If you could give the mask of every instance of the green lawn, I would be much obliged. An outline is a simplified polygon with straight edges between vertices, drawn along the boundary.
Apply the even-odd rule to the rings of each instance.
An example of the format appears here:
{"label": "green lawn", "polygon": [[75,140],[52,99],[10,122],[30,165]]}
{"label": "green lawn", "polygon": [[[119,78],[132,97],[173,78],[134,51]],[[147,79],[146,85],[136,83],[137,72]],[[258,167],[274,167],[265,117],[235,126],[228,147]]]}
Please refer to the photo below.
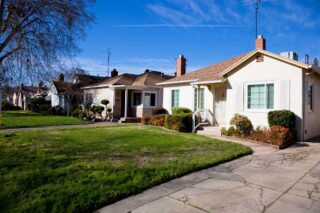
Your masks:
{"label": "green lawn", "polygon": [[0,133],[0,212],[91,212],[120,199],[137,193],[147,188],[194,171],[204,168],[251,153],[250,149],[241,145],[216,140],[190,133],[179,133],[155,127],[138,125],[129,125],[78,129],[69,129],[30,131],[25,131],[13,133]]}
{"label": "green lawn", "polygon": [[3,125],[0,128],[20,128],[27,127],[48,126],[63,125],[82,124],[86,124],[91,122],[84,121],[77,118],[64,116],[59,116],[43,115],[36,113],[25,111],[3,111],[2,114]]}

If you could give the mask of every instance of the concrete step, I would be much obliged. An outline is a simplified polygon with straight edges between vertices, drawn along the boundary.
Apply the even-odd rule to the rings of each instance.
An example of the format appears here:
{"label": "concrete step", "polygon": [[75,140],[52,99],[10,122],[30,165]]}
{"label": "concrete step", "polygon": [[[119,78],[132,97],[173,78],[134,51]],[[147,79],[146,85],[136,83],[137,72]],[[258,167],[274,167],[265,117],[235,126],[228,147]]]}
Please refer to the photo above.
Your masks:
{"label": "concrete step", "polygon": [[197,133],[201,135],[210,136],[220,136],[221,134],[221,127],[211,126],[204,126],[202,130],[198,130]]}

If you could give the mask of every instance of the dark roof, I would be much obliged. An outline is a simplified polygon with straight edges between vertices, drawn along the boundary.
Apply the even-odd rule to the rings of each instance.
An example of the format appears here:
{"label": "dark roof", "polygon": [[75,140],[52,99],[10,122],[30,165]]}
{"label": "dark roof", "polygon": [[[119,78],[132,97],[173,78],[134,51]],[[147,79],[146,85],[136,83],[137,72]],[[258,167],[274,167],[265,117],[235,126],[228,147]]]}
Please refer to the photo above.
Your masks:
{"label": "dark roof", "polygon": [[146,70],[143,74],[138,75],[134,74],[129,74],[127,73],[116,76],[103,81],[102,82],[90,85],[87,87],[104,86],[118,85],[137,86],[155,86],[157,83],[165,81],[170,79],[174,77],[173,76],[165,75],[161,72],[157,71]]}
{"label": "dark roof", "polygon": [[76,83],[80,84],[82,87],[85,86],[92,84],[98,83],[105,80],[109,78],[110,77],[105,77],[95,76],[83,74],[76,74],[75,76],[77,81]]}
{"label": "dark roof", "polygon": [[73,83],[69,82],[61,81],[53,81],[53,83],[56,88],[58,93],[65,93],[65,92],[69,93],[78,92],[80,91],[80,86],[81,88],[80,84]]}

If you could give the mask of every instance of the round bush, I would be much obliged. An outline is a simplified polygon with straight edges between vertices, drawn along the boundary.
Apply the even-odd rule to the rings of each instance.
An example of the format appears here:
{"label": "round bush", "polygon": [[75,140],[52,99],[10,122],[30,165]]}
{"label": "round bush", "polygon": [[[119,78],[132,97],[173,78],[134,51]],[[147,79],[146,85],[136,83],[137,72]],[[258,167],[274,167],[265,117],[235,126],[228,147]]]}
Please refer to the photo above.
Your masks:
{"label": "round bush", "polygon": [[270,127],[275,126],[280,126],[291,129],[292,131],[295,127],[295,115],[292,111],[288,110],[276,110],[274,111],[270,111],[268,114],[268,122]]}
{"label": "round bush", "polygon": [[241,134],[246,135],[250,134],[250,132],[252,129],[252,124],[250,120],[246,116],[238,114],[235,114],[233,118],[231,119],[230,123],[231,125],[235,125],[237,129]]}
{"label": "round bush", "polygon": [[191,109],[184,107],[174,107],[172,110],[172,114],[179,114],[192,113]]}
{"label": "round bush", "polygon": [[109,103],[109,100],[103,99],[102,101],[101,99],[101,104],[106,105],[110,104]]}

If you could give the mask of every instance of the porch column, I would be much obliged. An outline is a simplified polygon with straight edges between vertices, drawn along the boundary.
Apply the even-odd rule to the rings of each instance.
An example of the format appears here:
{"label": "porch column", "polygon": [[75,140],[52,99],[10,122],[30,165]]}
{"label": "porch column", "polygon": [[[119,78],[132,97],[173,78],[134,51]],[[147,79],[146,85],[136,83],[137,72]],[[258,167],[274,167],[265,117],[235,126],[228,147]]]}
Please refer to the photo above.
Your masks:
{"label": "porch column", "polygon": [[127,110],[128,104],[128,90],[126,87],[125,92],[125,105],[124,114],[124,118],[127,118],[127,112],[128,108]]}
{"label": "porch column", "polygon": [[144,112],[143,114],[144,106],[145,92],[146,91],[142,90],[141,104],[142,107],[141,108],[141,116],[143,116]]}
{"label": "porch column", "polygon": [[200,105],[201,99],[200,94],[201,96],[200,88],[201,90],[199,83],[197,86],[197,110],[200,111],[201,106]]}

